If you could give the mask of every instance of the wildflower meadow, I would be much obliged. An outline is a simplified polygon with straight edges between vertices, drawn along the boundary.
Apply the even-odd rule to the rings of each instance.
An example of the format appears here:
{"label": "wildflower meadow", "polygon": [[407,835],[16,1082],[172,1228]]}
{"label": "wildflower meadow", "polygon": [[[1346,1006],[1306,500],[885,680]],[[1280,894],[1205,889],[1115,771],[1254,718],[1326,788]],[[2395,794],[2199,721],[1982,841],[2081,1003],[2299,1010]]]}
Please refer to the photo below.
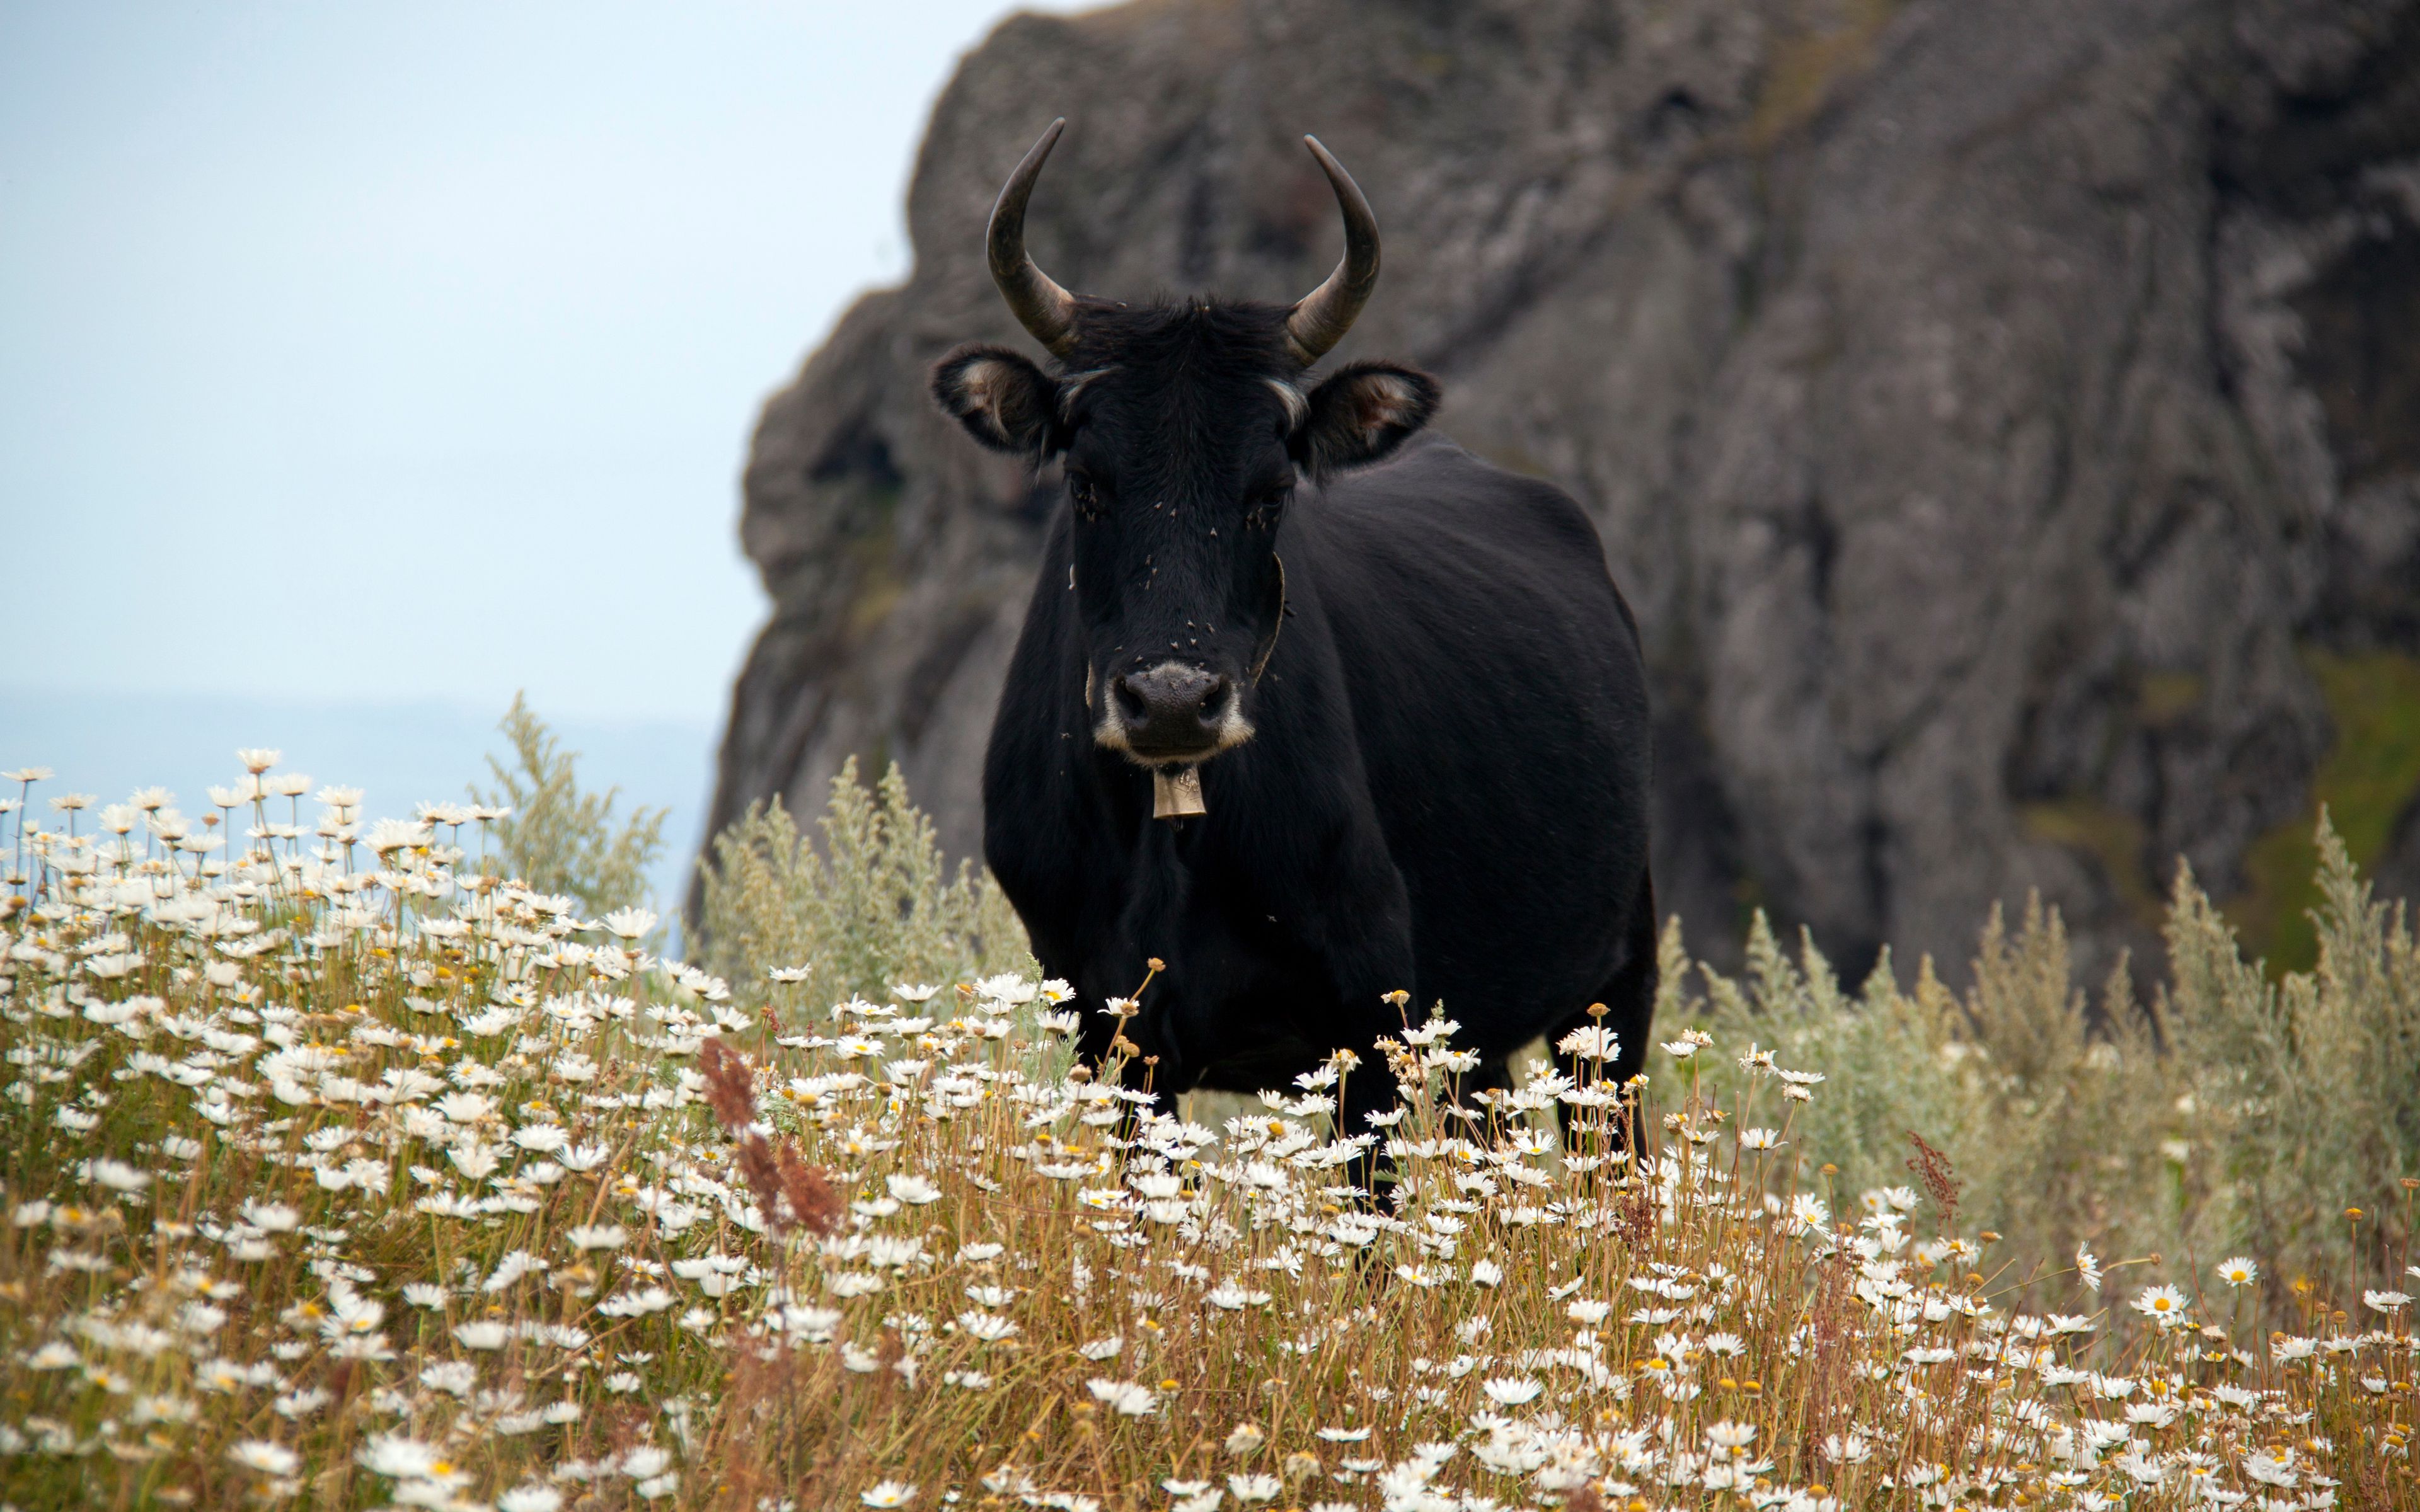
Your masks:
{"label": "wildflower meadow", "polygon": [[[1067,988],[1038,979],[996,887],[942,861],[896,774],[870,789],[845,773],[814,846],[779,809],[754,814],[716,847],[695,942],[669,960],[659,916],[627,892],[654,832],[619,832],[531,727],[515,737],[534,779],[386,820],[255,750],[197,822],[157,789],[103,807],[30,768],[7,778],[0,975],[7,1155],[0,1162],[0,1502],[10,1507],[851,1508],[1413,1509],[2415,1507],[2412,1208],[2420,1154],[2420,957],[2406,918],[2373,900],[2324,832],[2319,966],[2273,980],[2184,875],[2171,903],[2168,985],[2143,1003],[2122,974],[2093,995],[2073,988],[2055,916],[1986,932],[1965,991],[1886,966],[1854,993],[1758,924],[1742,980],[1703,970],[1670,933],[1650,1074],[1616,1087],[1600,1028],[1529,1058],[1512,1090],[1462,1099],[1454,1006],[1401,1001],[1401,1035],[1246,1103],[1154,1097],[1144,1078],[1075,1064]],[[1376,1128],[1333,1127],[1340,1085],[1377,1075],[1401,1093]]]}

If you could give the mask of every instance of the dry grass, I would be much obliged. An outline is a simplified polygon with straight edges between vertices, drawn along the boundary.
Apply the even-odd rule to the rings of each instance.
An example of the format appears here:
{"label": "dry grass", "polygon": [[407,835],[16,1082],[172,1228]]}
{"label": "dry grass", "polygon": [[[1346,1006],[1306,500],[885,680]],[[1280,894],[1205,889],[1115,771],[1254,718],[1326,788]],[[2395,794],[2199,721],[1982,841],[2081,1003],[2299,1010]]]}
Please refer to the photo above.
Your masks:
{"label": "dry grass", "polygon": [[[613,1506],[1711,1507],[2417,1504],[2408,1452],[2414,1358],[2408,1307],[2382,1273],[2276,1295],[2180,1255],[2088,1278],[2009,1264],[2034,1247],[1985,1232],[2013,1179],[1979,1157],[1972,1132],[2008,1076],[2051,1088],[2109,1058],[2074,1011],[2050,919],[1991,937],[1977,995],[1873,987],[1852,1008],[1815,960],[1761,947],[1746,988],[1675,972],[1642,1149],[1616,1149],[1606,1133],[1629,1089],[1535,1076],[1493,1106],[1461,1109],[1445,1093],[1464,1061],[1444,1024],[1409,1025],[1380,1064],[1333,1063],[1336,1075],[1389,1075],[1404,1095],[1385,1140],[1397,1178],[1375,1203],[1344,1185],[1360,1143],[1334,1139],[1324,1077],[1211,1131],[1069,1068],[1060,989],[1008,973],[833,1000],[812,973],[849,959],[845,939],[798,937],[782,974],[724,980],[639,949],[652,924],[476,874],[456,823],[372,825],[338,806],[304,825],[271,779],[225,812],[248,831],[230,856],[156,806],[22,827],[0,995],[8,1226],[0,1239],[0,1493],[11,1505]],[[2376,1027],[2364,1005],[2412,981],[2409,936],[2383,957],[2348,952],[2266,997],[2226,960],[2181,953],[2170,1030],[2180,1061],[2259,1030],[2294,1045],[2273,1076],[2304,1075]],[[2005,1165],[2111,1138],[2093,1120],[2138,1105],[2119,1069],[2011,1133]],[[2323,1126],[2250,1080],[2213,1117],[2250,1140]],[[2304,1178],[2307,1204],[2409,1157],[2386,1129]],[[2293,1237],[2287,1180],[2233,1173],[2229,1211]],[[2385,1074],[2338,1067],[2319,1094],[2374,1108]],[[913,882],[939,918],[980,916],[939,872]],[[882,883],[830,928],[896,928]],[[2090,1209],[2087,1166],[2040,1209],[2048,1221]],[[1868,1044],[1790,1041],[1812,1012]],[[1962,1023],[1989,1047],[1934,1073]],[[1900,1121],[1946,1151],[1911,1173]],[[835,898],[855,887],[845,849],[814,886]],[[1568,1149],[1551,1132],[1565,1105],[1582,1126]],[[2188,1034],[2184,1003],[2224,1008]],[[2157,1059],[2121,1037],[2118,1068]]]}

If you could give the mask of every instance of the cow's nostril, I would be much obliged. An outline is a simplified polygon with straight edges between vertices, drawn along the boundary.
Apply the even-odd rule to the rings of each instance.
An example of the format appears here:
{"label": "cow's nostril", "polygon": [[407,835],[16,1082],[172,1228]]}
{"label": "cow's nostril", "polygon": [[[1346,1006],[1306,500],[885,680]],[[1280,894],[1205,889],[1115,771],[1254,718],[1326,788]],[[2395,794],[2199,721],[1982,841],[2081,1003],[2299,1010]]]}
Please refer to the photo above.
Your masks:
{"label": "cow's nostril", "polygon": [[1206,748],[1217,744],[1222,727],[1233,717],[1238,692],[1232,678],[1202,668],[1170,662],[1111,679],[1111,698],[1117,720],[1135,748],[1164,755]]}

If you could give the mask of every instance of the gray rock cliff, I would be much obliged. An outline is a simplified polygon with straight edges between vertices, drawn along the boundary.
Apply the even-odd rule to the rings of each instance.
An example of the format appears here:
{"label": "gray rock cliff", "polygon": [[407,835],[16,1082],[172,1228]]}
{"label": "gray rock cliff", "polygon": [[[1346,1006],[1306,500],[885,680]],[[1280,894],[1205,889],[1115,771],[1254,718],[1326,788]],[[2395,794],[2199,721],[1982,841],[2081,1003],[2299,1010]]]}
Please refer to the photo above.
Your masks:
{"label": "gray rock cliff", "polygon": [[[1335,361],[1381,354],[1425,364],[1448,385],[1439,430],[1501,465],[1555,480],[1590,509],[1643,627],[1659,697],[1657,881],[1699,948],[1719,952],[1750,904],[1804,925],[1852,971],[1885,946],[1962,964],[1989,905],[2037,887],[2064,909],[2089,969],[2156,957],[2157,903],[2179,854],[2220,894],[2250,894],[2261,838],[2304,824],[2344,725],[2326,667],[2408,668],[2420,649],[2420,5],[2405,0],[1143,0],[1071,19],[1013,18],[970,54],[937,106],[909,193],[912,276],[860,301],[764,413],[746,474],[742,538],[776,604],[735,688],[713,823],[777,793],[809,810],[847,754],[898,760],[955,853],[980,850],[979,756],[1058,484],[977,452],[926,401],[926,366],[958,341],[1028,342],[985,275],[981,232],[1001,179],[1052,115],[1072,118],[1028,222],[1036,257],[1068,286],[1125,299],[1199,288],[1278,301],[1311,288],[1337,255],[1334,202],[1297,137],[1316,131],[1367,189],[1386,236],[1380,290]],[[2407,794],[2372,861],[2420,892],[2420,810]]]}

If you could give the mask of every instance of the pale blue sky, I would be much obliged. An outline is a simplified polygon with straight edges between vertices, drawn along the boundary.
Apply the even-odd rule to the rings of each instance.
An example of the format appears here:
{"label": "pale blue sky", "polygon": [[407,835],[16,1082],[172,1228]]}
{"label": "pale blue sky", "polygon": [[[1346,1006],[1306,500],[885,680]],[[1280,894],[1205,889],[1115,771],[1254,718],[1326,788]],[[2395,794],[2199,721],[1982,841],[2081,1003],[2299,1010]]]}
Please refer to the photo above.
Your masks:
{"label": "pale blue sky", "polygon": [[671,811],[659,900],[678,898],[700,834],[727,686],[766,604],[736,544],[737,480],[756,412],[858,291],[905,274],[904,192],[925,115],[958,57],[1010,9],[1075,8],[969,0],[884,6],[583,3],[125,4],[0,1],[0,766],[54,765],[54,793],[167,784],[197,807],[205,785],[232,779],[234,746],[275,746],[318,780],[364,786],[374,815],[463,795],[516,688],[582,754],[582,779]]}
{"label": "pale blue sky", "polygon": [[756,411],[856,291],[906,271],[901,201],[924,115],[959,54],[1012,8],[994,0],[882,5],[298,4],[0,4],[0,499],[10,656],[0,684],[97,691],[381,702],[436,700],[499,712],[517,687],[555,717],[714,721],[764,599],[735,542],[737,476]]}

